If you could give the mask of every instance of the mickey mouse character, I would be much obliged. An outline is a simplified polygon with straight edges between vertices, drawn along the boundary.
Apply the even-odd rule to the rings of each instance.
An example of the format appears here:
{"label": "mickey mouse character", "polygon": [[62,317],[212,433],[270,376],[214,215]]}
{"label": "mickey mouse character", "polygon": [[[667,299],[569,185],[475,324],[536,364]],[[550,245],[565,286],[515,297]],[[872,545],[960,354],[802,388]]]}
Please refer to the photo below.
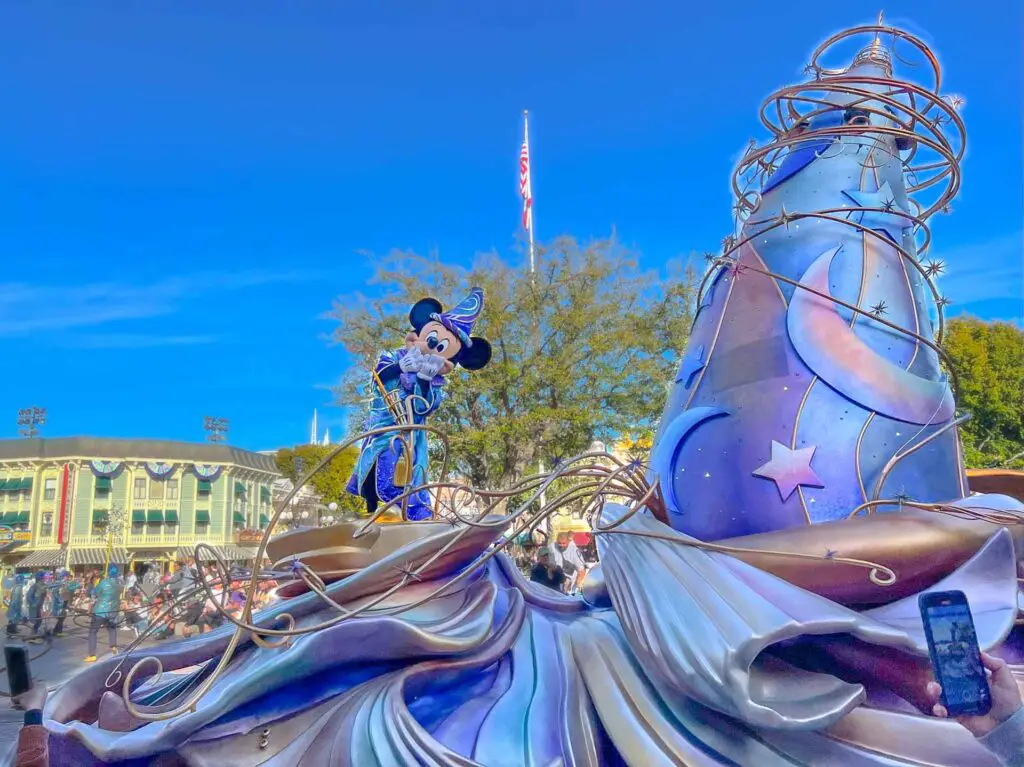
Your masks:
{"label": "mickey mouse character", "polygon": [[[371,384],[373,393],[366,431],[397,425],[395,415],[384,398],[382,387],[391,399],[401,403],[399,410],[403,414],[407,412],[406,400],[410,399],[413,423],[422,425],[444,399],[445,376],[459,366],[471,371],[479,370],[489,363],[492,351],[490,344],[483,338],[471,335],[473,326],[483,309],[483,290],[475,286],[463,301],[446,312],[435,298],[423,298],[410,309],[409,319],[412,330],[406,337],[404,349],[382,353],[375,367],[376,379]],[[403,455],[404,447],[396,432],[387,432],[365,439],[346,491],[365,498],[368,513],[373,514],[381,502],[388,503],[407,491],[406,487],[427,483],[428,451],[427,432],[417,430],[408,435],[412,445],[412,456]],[[407,514],[410,521],[431,518],[430,498],[426,491],[419,491],[408,498]],[[405,467],[412,470],[406,476]]]}

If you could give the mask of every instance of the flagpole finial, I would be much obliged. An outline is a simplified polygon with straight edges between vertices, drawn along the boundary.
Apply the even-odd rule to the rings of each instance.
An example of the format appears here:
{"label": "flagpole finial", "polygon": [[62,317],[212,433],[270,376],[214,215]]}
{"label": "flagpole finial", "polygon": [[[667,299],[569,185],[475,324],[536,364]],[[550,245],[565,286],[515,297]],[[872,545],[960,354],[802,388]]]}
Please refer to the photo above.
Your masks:
{"label": "flagpole finial", "polygon": [[528,110],[526,109],[524,109],[523,112],[524,117],[528,115]]}

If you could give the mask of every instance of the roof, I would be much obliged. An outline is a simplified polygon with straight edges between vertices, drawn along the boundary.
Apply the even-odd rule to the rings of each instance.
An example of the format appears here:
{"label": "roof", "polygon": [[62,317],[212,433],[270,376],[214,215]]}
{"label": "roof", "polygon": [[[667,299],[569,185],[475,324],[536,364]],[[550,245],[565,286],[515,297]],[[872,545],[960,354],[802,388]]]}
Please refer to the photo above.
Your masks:
{"label": "roof", "polygon": [[0,462],[14,460],[79,458],[118,460],[135,459],[158,461],[232,464],[247,468],[279,474],[273,457],[221,444],[184,442],[180,441],[149,439],[124,439],[89,437],[68,437],[0,440]]}

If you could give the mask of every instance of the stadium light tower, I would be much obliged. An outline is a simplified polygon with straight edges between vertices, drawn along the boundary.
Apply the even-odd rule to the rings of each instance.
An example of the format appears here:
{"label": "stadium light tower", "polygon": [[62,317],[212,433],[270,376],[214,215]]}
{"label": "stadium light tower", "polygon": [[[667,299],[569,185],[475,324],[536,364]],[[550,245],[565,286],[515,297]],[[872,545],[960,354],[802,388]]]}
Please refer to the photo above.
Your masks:
{"label": "stadium light tower", "polygon": [[26,438],[33,438],[38,436],[39,427],[45,425],[47,416],[46,408],[32,407],[21,409],[18,412],[17,424],[20,428],[20,434]]}
{"label": "stadium light tower", "polygon": [[215,443],[224,441],[229,429],[229,419],[207,416],[204,419],[204,429],[208,432],[207,436],[207,440]]}

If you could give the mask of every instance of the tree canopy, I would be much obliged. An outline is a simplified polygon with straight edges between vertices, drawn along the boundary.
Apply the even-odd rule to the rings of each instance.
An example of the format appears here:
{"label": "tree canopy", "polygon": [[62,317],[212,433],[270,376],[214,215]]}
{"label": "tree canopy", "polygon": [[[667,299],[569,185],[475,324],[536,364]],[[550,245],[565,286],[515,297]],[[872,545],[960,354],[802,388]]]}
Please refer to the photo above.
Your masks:
{"label": "tree canopy", "polygon": [[692,317],[693,275],[675,260],[659,271],[640,269],[637,256],[611,237],[582,244],[567,236],[537,249],[537,271],[531,276],[525,267],[494,254],[480,255],[469,269],[406,252],[394,252],[378,260],[372,283],[381,286],[384,295],[371,298],[358,294],[337,298],[332,315],[339,322],[333,337],[352,355],[353,363],[338,389],[340,402],[350,407],[361,425],[367,401],[370,371],[380,351],[402,347],[408,329],[408,309],[420,298],[433,295],[447,307],[461,299],[472,285],[485,290],[484,311],[473,332],[490,340],[494,353],[490,365],[475,373],[458,369],[447,378],[447,400],[431,418],[431,424],[447,433],[451,445],[453,468],[480,488],[499,489],[536,470],[585,451],[593,440],[613,441],[620,435],[651,429],[662,412],[667,386],[687,338]]}
{"label": "tree canopy", "polygon": [[943,342],[944,348],[954,364],[959,380],[959,406],[973,416],[961,428],[966,464],[971,468],[1024,468],[1024,331],[1008,322],[986,322],[970,316],[949,321]]}
{"label": "tree canopy", "polygon": [[[346,493],[345,489],[358,457],[358,448],[350,447],[341,452],[329,465],[312,477],[309,484],[325,504],[336,502],[340,510],[361,513],[365,511],[365,504],[361,498]],[[334,446],[311,444],[304,444],[291,448],[282,448],[276,453],[275,460],[278,470],[288,479],[295,482],[311,470],[336,447]]]}

